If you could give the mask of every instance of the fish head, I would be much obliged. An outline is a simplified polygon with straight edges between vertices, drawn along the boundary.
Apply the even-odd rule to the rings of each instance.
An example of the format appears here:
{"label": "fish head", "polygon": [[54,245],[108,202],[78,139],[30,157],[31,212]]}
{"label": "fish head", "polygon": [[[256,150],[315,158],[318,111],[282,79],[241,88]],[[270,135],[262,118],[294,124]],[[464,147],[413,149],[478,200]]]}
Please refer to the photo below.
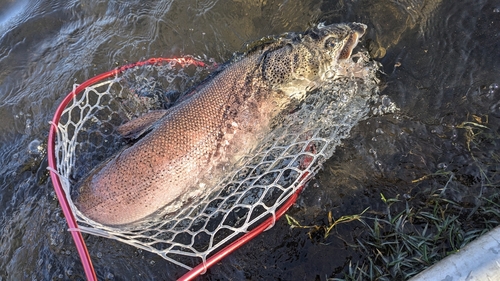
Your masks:
{"label": "fish head", "polygon": [[351,57],[353,50],[357,45],[360,39],[365,33],[367,26],[361,23],[342,23],[338,24],[327,25],[321,24],[305,32],[302,37],[300,47],[302,53],[307,53],[307,57],[309,57],[309,61],[303,62],[309,70],[309,79],[313,81],[324,81],[329,79],[333,79],[346,73],[340,67],[348,61]]}
{"label": "fish head", "polygon": [[301,34],[294,34],[281,41],[279,46],[274,48],[270,48],[264,57],[262,67],[264,79],[269,82],[273,88],[278,88],[292,96],[303,97],[304,93],[315,88],[321,83],[328,79],[334,79],[345,74],[340,68],[344,61],[349,60],[353,50],[359,42],[359,38],[363,36],[367,27],[365,24],[357,23],[343,23],[339,24],[325,25],[321,24]]}
{"label": "fish head", "polygon": [[358,44],[359,38],[363,36],[367,27],[365,24],[357,23],[349,23],[345,24],[334,24],[326,26],[321,24],[314,28],[310,29],[304,33],[304,43],[310,50],[318,55],[320,59],[333,63],[336,61],[348,59],[351,56],[353,48]]}

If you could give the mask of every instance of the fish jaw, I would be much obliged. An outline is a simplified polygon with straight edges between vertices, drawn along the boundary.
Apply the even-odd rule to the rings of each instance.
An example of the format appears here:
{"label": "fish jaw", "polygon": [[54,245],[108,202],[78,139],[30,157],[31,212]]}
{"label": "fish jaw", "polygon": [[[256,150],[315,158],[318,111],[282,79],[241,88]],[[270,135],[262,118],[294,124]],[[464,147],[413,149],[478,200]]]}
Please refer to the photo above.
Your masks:
{"label": "fish jaw", "polygon": [[352,23],[348,25],[350,27],[352,31],[347,40],[338,58],[340,60],[345,60],[350,58],[353,50],[357,45],[359,41],[359,40],[364,34],[366,30],[367,26],[363,24],[357,23]]}

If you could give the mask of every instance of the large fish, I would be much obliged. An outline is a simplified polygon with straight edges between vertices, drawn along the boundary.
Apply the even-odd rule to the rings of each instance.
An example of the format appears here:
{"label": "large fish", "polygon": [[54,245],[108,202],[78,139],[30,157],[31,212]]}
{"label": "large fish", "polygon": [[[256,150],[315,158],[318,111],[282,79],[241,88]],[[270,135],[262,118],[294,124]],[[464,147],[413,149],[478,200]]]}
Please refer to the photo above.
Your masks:
{"label": "large fish", "polygon": [[132,224],[150,218],[159,212],[163,214],[175,211],[187,201],[207,191],[207,187],[216,182],[227,169],[255,147],[263,135],[269,132],[276,116],[304,98],[305,94],[327,80],[343,74],[341,62],[350,58],[352,51],[365,31],[366,25],[358,23],[327,25],[321,24],[301,34],[290,34],[274,41],[257,47],[240,58],[227,64],[222,70],[195,88],[188,98],[166,111],[154,111],[124,125],[121,129],[124,134],[136,135],[150,128],[150,132],[138,141],[95,169],[80,185],[76,205],[81,212],[89,218],[104,225],[116,226]]}

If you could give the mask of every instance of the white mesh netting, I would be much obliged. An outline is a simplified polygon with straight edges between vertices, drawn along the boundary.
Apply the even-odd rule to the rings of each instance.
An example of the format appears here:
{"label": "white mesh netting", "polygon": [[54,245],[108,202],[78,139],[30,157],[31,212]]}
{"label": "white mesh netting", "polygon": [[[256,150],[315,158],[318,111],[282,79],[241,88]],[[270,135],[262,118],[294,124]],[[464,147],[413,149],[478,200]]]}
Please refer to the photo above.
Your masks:
{"label": "white mesh netting", "polygon": [[132,118],[153,109],[165,106],[165,97],[175,96],[175,91],[183,91],[206,74],[208,69],[191,65],[183,65],[175,62],[135,67],[104,81],[97,82],[76,95],[64,110],[59,120],[56,145],[57,172],[70,205],[82,232],[109,238],[155,253],[172,262],[188,269],[203,262],[223,247],[259,225],[262,221],[275,216],[276,210],[317,172],[323,162],[330,157],[343,138],[348,137],[351,128],[367,115],[369,108],[369,103],[377,94],[377,80],[375,75],[379,66],[364,54],[357,58],[356,69],[363,69],[361,77],[346,77],[332,81],[326,81],[322,87],[310,93],[295,111],[281,114],[270,134],[263,139],[253,153],[244,158],[204,197],[193,200],[184,206],[176,215],[146,223],[139,229],[124,229],[105,226],[88,219],[73,204],[75,193],[74,187],[90,170],[128,144],[116,131],[117,127]]}

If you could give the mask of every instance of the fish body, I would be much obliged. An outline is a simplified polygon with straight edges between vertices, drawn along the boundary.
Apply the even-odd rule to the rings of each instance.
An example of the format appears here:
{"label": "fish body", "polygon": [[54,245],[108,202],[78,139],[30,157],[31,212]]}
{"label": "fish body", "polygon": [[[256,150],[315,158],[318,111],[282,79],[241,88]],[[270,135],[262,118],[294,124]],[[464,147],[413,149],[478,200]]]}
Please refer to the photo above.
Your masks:
{"label": "fish body", "polygon": [[80,184],[76,206],[87,217],[101,224],[113,226],[130,225],[152,217],[159,212],[174,212],[187,201],[206,192],[206,187],[220,179],[224,171],[253,149],[263,136],[270,131],[273,119],[281,112],[288,109],[291,104],[304,98],[305,94],[339,71],[339,61],[348,59],[359,38],[364,34],[366,26],[358,23],[317,26],[304,33],[289,35],[258,47],[225,66],[222,70],[195,88],[188,99],[163,112],[153,112],[142,119],[152,125],[151,131],[138,141],[95,169]]}

